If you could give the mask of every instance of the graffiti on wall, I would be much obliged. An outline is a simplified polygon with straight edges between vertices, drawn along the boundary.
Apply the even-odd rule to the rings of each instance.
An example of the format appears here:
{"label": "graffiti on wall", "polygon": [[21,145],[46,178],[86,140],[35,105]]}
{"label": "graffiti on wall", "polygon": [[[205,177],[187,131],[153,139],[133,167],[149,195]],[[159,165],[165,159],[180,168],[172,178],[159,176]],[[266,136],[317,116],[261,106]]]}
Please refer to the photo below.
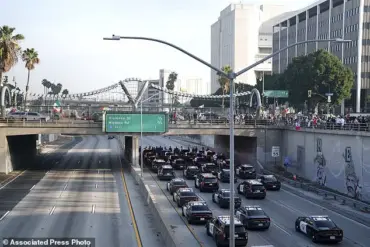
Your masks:
{"label": "graffiti on wall", "polygon": [[315,181],[319,184],[323,186],[327,185],[326,184],[326,174],[325,170],[326,166],[326,160],[322,151],[322,140],[321,138],[317,138],[316,143],[316,155],[314,159],[314,163],[316,167],[317,171],[316,172],[316,176]]}
{"label": "graffiti on wall", "polygon": [[346,147],[343,156],[345,163],[345,186],[347,193],[347,195],[353,197],[353,198],[361,200],[362,196],[361,195],[361,189],[360,180],[356,173],[355,168],[355,167],[352,156],[352,152],[351,147]]}

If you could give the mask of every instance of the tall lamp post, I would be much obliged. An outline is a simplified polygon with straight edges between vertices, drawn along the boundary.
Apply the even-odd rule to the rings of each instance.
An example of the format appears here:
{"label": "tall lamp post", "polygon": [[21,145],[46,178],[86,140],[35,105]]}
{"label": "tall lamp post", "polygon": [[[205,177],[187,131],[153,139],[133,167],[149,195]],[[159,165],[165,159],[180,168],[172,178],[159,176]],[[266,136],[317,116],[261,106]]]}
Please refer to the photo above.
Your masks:
{"label": "tall lamp post", "polygon": [[140,163],[141,173],[141,177],[143,177],[143,105],[142,107],[143,102],[145,102],[156,96],[160,94],[161,93],[157,93],[153,95],[144,100],[140,100],[140,148],[141,146],[140,153]]}
{"label": "tall lamp post", "polygon": [[[341,43],[352,42],[351,40],[336,39],[310,40],[298,42],[287,46],[275,52],[252,64],[236,73],[233,71],[227,73],[200,58],[181,48],[171,43],[162,40],[146,37],[124,36],[120,36],[112,35],[112,38],[103,38],[103,40],[113,40],[118,41],[122,39],[139,40],[143,40],[155,42],[164,44],[173,48],[187,55],[208,67],[217,72],[218,76],[224,76],[228,78],[230,82],[230,115],[233,119],[235,99],[234,101],[234,92],[235,88],[234,81],[238,76],[242,74],[275,56],[284,51],[292,47],[303,44],[315,42],[337,42]],[[234,121],[230,121],[230,181],[235,181],[234,180],[234,139]],[[234,194],[235,186],[233,182],[230,182],[230,190],[231,194],[230,199],[230,236],[234,236],[235,234],[235,230],[234,215],[235,211],[234,204]],[[235,246],[235,239],[231,237],[230,238],[229,246]]]}

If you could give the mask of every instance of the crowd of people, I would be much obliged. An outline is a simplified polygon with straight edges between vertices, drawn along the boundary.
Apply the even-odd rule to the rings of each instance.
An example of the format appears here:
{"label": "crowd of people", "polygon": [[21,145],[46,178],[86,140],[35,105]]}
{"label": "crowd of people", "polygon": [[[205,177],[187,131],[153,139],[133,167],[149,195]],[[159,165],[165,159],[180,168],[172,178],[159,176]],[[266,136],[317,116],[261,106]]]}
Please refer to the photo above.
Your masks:
{"label": "crowd of people", "polygon": [[[354,116],[350,114],[344,116],[342,115],[337,116],[324,114],[325,115],[303,115],[299,113],[295,114],[280,114],[282,115],[262,114],[256,121],[256,115],[244,113],[234,114],[234,123],[239,125],[244,124],[252,124],[255,122],[259,125],[269,125],[290,126],[298,128],[296,129],[305,128],[313,128],[337,130],[369,131],[370,131],[370,115],[360,115]],[[193,124],[203,123],[207,124],[226,124],[229,122],[229,118],[216,113],[193,111],[193,113],[182,114],[177,112],[170,114],[170,123],[187,122]]]}

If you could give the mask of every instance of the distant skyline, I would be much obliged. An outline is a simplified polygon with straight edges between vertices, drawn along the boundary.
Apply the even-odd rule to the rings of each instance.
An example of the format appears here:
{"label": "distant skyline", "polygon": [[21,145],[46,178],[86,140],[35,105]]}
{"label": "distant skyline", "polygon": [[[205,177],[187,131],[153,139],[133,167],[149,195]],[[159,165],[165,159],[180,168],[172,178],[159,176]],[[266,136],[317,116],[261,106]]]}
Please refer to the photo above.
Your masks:
{"label": "distant skyline", "polygon": [[[2,4],[1,25],[7,25],[16,28],[16,32],[24,35],[25,39],[21,44],[23,49],[34,48],[38,51],[41,62],[31,73],[30,86],[30,92],[43,93],[41,82],[43,78],[55,83],[61,83],[71,93],[85,92],[104,87],[129,77],[138,77],[144,79],[158,79],[160,68],[176,71],[181,76],[202,78],[202,83],[209,83],[210,77],[209,69],[203,65],[172,48],[159,44],[142,41],[103,41],[102,37],[108,37],[113,34],[150,37],[162,39],[175,44],[210,62],[210,27],[217,19],[221,10],[233,2],[254,3],[263,3],[267,1],[193,0],[180,1],[166,0],[143,0],[139,2],[123,0],[81,0],[77,1],[69,0],[60,1],[38,0],[31,1],[13,0],[3,0]],[[15,75],[18,86],[24,90],[28,73],[20,60],[14,69],[3,75],[9,76],[10,82]],[[301,8],[314,2],[310,0],[295,1],[291,0],[269,1],[275,4],[289,4],[291,10]]]}

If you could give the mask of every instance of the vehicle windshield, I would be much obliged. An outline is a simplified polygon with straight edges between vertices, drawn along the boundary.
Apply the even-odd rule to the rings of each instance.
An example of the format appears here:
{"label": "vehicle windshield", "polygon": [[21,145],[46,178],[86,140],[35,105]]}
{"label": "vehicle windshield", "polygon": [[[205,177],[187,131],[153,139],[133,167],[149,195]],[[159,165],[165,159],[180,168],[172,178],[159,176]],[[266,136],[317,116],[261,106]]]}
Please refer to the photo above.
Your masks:
{"label": "vehicle windshield", "polygon": [[265,177],[265,181],[268,182],[275,182],[278,180],[274,177]]}
{"label": "vehicle windshield", "polygon": [[247,212],[248,216],[265,216],[265,214],[263,210],[248,210]]}
{"label": "vehicle windshield", "polygon": [[174,184],[172,185],[179,186],[186,185],[186,182],[182,181],[176,181],[172,183]]}
{"label": "vehicle windshield", "polygon": [[255,169],[252,167],[242,167],[242,169],[247,171]]}
{"label": "vehicle windshield", "polygon": [[252,188],[254,190],[260,190],[260,191],[264,190],[264,186],[262,185],[253,185]]}
{"label": "vehicle windshield", "polygon": [[201,157],[199,158],[197,158],[197,162],[206,162],[207,160],[205,158]]}
{"label": "vehicle windshield", "polygon": [[225,170],[222,172],[226,175],[229,175],[230,174],[230,170]]}
{"label": "vehicle windshield", "polygon": [[197,167],[188,167],[188,171],[189,170],[195,171],[200,169]]}
{"label": "vehicle windshield", "polygon": [[192,205],[192,210],[195,211],[209,211],[209,208],[205,205],[194,205],[193,207]]}
{"label": "vehicle windshield", "polygon": [[214,164],[207,164],[206,167],[209,168],[215,168],[217,166]]}
{"label": "vehicle windshield", "polygon": [[204,182],[211,183],[217,183],[217,179],[215,178],[206,178],[205,177]]}
{"label": "vehicle windshield", "polygon": [[176,164],[185,164],[185,161],[183,160],[176,160]]}
{"label": "vehicle windshield", "polygon": [[224,198],[230,198],[230,194],[232,193],[229,192],[223,192],[222,195]]}
{"label": "vehicle windshield", "polygon": [[165,173],[172,173],[173,171],[173,169],[167,168],[165,169],[163,169],[162,172]]}
{"label": "vehicle windshield", "polygon": [[316,226],[320,228],[334,228],[335,226],[335,224],[331,221],[327,220],[323,220],[321,221],[315,221]]}
{"label": "vehicle windshield", "polygon": [[[236,227],[235,225],[235,233],[245,233],[246,231],[244,227],[245,226],[241,226],[237,225]],[[226,232],[228,236],[229,232],[229,226],[226,226],[225,228],[225,232]]]}
{"label": "vehicle windshield", "polygon": [[181,192],[181,196],[186,197],[190,197],[195,196],[195,193],[193,192]]}

